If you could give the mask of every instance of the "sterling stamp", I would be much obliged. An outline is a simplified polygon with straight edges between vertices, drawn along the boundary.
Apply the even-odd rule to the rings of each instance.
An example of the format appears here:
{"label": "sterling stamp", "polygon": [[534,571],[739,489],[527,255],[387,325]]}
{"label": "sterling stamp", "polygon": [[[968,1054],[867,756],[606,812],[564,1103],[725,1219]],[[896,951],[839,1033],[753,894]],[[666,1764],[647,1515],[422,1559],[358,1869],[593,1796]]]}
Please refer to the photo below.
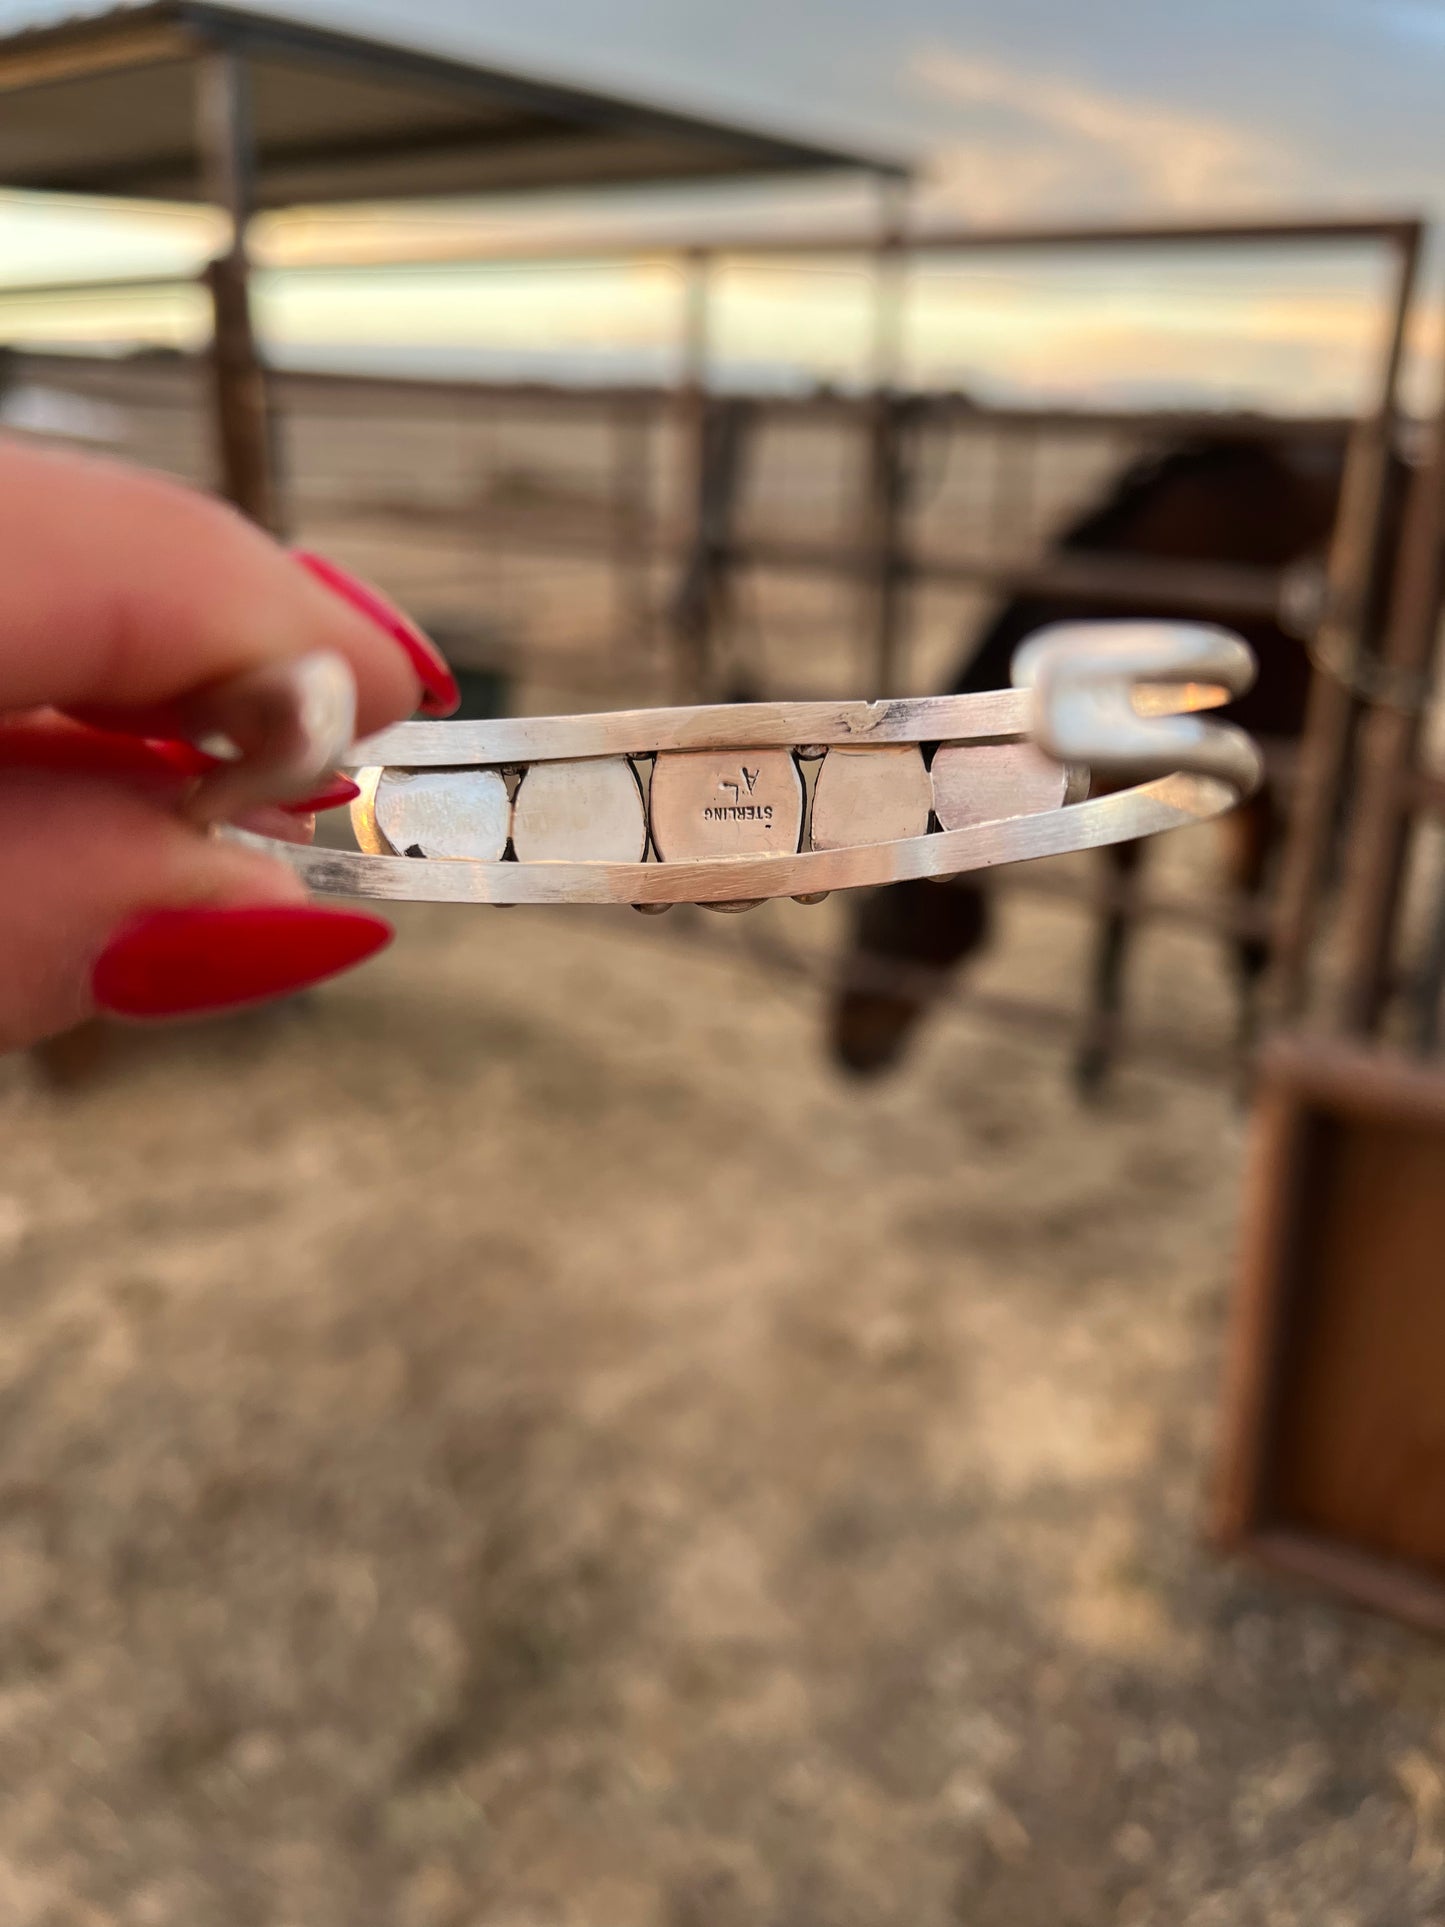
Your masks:
{"label": "sterling stamp", "polygon": [[652,840],[662,862],[793,852],[798,849],[803,823],[804,789],[798,766],[787,747],[740,753],[707,750],[658,753],[653,767],[650,800]]}

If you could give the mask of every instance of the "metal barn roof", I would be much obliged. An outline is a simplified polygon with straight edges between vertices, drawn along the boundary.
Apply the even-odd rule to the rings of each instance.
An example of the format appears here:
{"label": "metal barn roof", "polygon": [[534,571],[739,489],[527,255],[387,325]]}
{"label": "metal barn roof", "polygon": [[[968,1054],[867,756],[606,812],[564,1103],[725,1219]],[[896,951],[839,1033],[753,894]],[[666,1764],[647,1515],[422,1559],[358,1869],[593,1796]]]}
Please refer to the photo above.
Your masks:
{"label": "metal barn roof", "polygon": [[227,48],[243,57],[250,79],[256,150],[256,207],[707,179],[846,168],[899,177],[908,170],[895,160],[832,148],[303,23],[199,0],[155,0],[0,37],[0,185],[28,190],[178,201],[199,199],[194,58],[210,49]]}

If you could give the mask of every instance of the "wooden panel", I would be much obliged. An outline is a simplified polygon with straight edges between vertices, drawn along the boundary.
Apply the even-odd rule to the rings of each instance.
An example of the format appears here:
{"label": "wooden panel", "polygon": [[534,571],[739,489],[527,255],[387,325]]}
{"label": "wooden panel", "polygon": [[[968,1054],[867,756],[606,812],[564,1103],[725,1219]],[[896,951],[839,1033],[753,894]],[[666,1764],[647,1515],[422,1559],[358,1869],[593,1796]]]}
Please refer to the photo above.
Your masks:
{"label": "wooden panel", "polygon": [[1309,1129],[1300,1256],[1301,1287],[1288,1382],[1282,1389],[1269,1510],[1296,1525],[1345,1539],[1376,1554],[1425,1565],[1445,1576],[1445,1128],[1371,1118],[1317,1118]]}
{"label": "wooden panel", "polygon": [[1272,1048],[1262,1070],[1224,1392],[1224,1429],[1214,1497],[1213,1530],[1218,1542],[1437,1632],[1445,1632],[1445,1076],[1384,1053],[1317,1038]]}

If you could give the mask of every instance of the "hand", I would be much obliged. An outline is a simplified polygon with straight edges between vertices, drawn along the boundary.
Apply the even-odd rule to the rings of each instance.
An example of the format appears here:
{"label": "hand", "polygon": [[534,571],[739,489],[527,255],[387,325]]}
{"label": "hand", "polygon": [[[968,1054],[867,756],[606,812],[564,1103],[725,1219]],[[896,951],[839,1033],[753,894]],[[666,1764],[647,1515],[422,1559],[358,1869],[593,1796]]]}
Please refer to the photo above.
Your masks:
{"label": "hand", "polygon": [[[446,715],[456,704],[455,682],[430,643],[376,594],[318,557],[292,555],[225,506],[163,478],[100,461],[0,440],[0,1050],[19,1047],[74,1025],[98,1008],[146,1018],[222,1008],[300,987],[361,960],[389,939],[387,924],[361,912],[311,907],[300,882],[285,865],[210,835],[186,820],[183,805],[207,760],[180,736],[177,720],[196,695],[246,670],[326,650],[344,657],[356,679],[359,733],[369,733],[413,711]],[[249,817],[271,834],[311,835],[305,804]],[[311,806],[342,802],[352,790],[340,777]]]}

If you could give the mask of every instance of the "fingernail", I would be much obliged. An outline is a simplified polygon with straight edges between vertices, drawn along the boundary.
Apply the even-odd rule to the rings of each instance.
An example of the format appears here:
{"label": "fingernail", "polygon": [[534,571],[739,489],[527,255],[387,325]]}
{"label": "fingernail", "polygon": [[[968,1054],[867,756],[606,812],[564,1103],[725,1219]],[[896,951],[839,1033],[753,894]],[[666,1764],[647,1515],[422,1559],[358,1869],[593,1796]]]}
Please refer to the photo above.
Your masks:
{"label": "fingernail", "polygon": [[293,551],[296,560],[315,578],[377,624],[404,650],[423,685],[424,694],[419,713],[442,718],[455,712],[461,697],[455,678],[438,651],[417,626],[374,589],[318,554],[301,550]]}
{"label": "fingernail", "polygon": [[365,913],[297,905],[261,905],[244,907],[176,909],[149,913],[121,931],[102,952],[92,972],[92,994],[100,1009],[134,1018],[161,1018],[215,1011],[258,1002],[321,982],[365,960],[389,942],[393,931],[383,920]]}
{"label": "fingernail", "polygon": [[0,728],[0,767],[37,769],[60,774],[104,777],[135,784],[171,788],[191,783],[215,767],[217,760],[186,742],[128,736],[76,724],[34,724]]}
{"label": "fingernail", "polygon": [[345,775],[337,774],[325,787],[303,800],[287,803],[281,806],[287,813],[295,815],[314,814],[349,804],[361,794],[359,786]]}
{"label": "fingernail", "polygon": [[187,738],[204,742],[216,735],[239,753],[205,777],[189,800],[188,813],[199,823],[210,824],[231,819],[248,809],[311,794],[318,783],[330,780],[356,732],[356,682],[350,663],[338,652],[319,651],[291,660],[261,665],[212,685],[187,699]]}

